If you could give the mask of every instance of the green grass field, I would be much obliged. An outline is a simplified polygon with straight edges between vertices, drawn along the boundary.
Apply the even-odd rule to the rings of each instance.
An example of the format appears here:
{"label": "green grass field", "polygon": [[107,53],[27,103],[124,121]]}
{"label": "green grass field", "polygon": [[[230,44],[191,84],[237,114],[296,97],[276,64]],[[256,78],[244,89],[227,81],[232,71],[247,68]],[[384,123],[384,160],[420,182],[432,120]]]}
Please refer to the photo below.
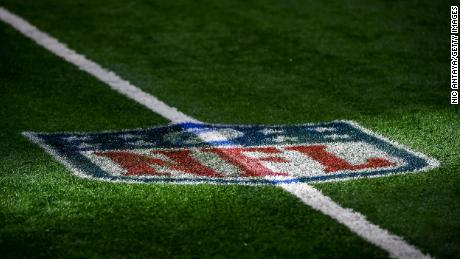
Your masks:
{"label": "green grass field", "polygon": [[[114,1],[0,0],[0,5],[21,16],[84,55],[187,114],[206,122],[236,124],[297,124],[345,119],[356,121],[367,128],[439,160],[442,167],[423,173],[313,185],[341,205],[366,215],[370,221],[400,236],[424,252],[438,258],[460,258],[460,108],[449,104],[450,5],[450,1],[305,1],[295,0],[273,1],[154,1],[140,0]],[[170,122],[112,90],[102,83],[40,47],[4,23],[0,23],[0,257],[220,257],[265,258],[269,257],[368,258],[388,257],[386,252],[365,241],[334,220],[307,206],[290,194],[274,186],[129,184],[100,182],[76,177],[62,165],[20,134],[24,131],[96,131],[150,127]]]}

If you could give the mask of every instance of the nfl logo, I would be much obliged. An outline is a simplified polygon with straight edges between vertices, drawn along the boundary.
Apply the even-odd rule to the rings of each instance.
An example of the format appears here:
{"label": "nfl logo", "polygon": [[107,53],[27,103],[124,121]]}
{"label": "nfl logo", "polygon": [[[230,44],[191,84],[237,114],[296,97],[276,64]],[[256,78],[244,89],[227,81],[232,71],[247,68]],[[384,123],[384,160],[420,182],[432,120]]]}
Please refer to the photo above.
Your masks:
{"label": "nfl logo", "polygon": [[31,139],[44,147],[79,176],[111,181],[180,183],[269,184],[296,182],[315,182],[387,175],[425,170],[436,166],[436,161],[376,135],[352,122],[344,121],[335,121],[330,123],[278,126],[240,125],[223,125],[192,123],[183,123],[154,128],[113,132],[89,133],[24,133]]}

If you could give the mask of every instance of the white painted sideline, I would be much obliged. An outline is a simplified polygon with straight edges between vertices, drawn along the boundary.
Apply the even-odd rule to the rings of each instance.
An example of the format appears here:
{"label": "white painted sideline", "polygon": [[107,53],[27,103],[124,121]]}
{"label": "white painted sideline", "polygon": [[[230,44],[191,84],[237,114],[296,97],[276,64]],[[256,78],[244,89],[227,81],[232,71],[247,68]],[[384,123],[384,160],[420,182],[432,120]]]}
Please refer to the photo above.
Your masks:
{"label": "white painted sideline", "polygon": [[[189,116],[166,104],[157,98],[145,92],[122,78],[111,71],[84,57],[57,40],[46,33],[41,31],[20,17],[10,12],[4,8],[0,6],[0,20],[13,27],[24,35],[51,52],[105,83],[113,89],[133,100],[145,106],[154,112],[160,115],[174,123],[183,122],[201,122]],[[424,255],[420,250],[404,241],[401,237],[392,234],[367,220],[363,215],[350,209],[342,207],[313,187],[305,183],[296,183],[292,184],[280,184],[280,187],[298,197],[301,201],[315,209],[329,216],[348,227],[350,230],[366,240],[388,252],[391,257],[398,258],[430,258],[430,255]]]}
{"label": "white painted sideline", "polygon": [[304,203],[321,212],[333,218],[349,228],[352,232],[356,233],[363,238],[386,251],[394,258],[431,258],[425,255],[415,247],[407,243],[400,237],[392,234],[367,220],[364,215],[347,208],[342,207],[316,189],[312,186],[304,183],[293,183],[291,184],[280,184],[280,187],[300,198]]}
{"label": "white painted sideline", "polygon": [[142,104],[151,110],[174,123],[191,121],[196,122],[198,121],[184,114],[173,107],[169,106],[157,98],[147,93],[123,79],[113,72],[102,67],[98,64],[88,59],[84,56],[76,52],[46,33],[41,31],[20,17],[1,7],[0,8],[0,19],[13,27],[24,35],[28,37],[41,46],[70,63],[74,65],[105,83],[114,90],[119,92],[131,99]]}

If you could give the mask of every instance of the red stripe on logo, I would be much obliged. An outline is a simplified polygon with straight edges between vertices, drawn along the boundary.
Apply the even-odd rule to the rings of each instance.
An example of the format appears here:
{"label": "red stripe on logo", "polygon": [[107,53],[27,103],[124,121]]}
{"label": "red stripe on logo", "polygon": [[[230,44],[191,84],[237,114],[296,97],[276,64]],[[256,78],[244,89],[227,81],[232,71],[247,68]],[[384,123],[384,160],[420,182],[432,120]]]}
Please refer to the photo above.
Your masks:
{"label": "red stripe on logo", "polygon": [[150,165],[155,165],[167,167],[171,170],[180,171],[185,173],[192,174],[199,176],[217,177],[221,177],[223,176],[210,168],[202,164],[190,155],[190,150],[162,150],[160,151],[152,151],[153,154],[163,154],[175,162],[175,163],[156,158],[130,152],[120,151],[99,152],[95,153],[96,155],[110,158],[111,160],[115,162],[127,171],[126,175],[154,175],[158,176],[165,175],[171,175],[168,173],[159,173]]}
{"label": "red stripe on logo", "polygon": [[277,154],[283,152],[274,147],[250,147],[248,148],[216,148],[208,149],[206,150],[214,153],[218,155],[223,159],[237,166],[244,171],[240,176],[247,177],[254,177],[277,176],[288,176],[288,173],[276,173],[271,170],[263,165],[260,161],[269,161],[273,162],[284,163],[289,162],[283,158],[274,156],[270,156],[259,158],[255,158],[249,157],[243,153],[246,152],[258,152],[270,154]]}
{"label": "red stripe on logo", "polygon": [[294,150],[302,153],[308,156],[317,161],[325,167],[325,172],[333,172],[347,170],[356,170],[376,168],[383,167],[394,166],[395,164],[383,158],[368,158],[367,163],[355,165],[351,164],[344,159],[338,157],[331,153],[326,150],[326,145],[313,145],[311,146],[294,146],[284,148],[287,150]]}

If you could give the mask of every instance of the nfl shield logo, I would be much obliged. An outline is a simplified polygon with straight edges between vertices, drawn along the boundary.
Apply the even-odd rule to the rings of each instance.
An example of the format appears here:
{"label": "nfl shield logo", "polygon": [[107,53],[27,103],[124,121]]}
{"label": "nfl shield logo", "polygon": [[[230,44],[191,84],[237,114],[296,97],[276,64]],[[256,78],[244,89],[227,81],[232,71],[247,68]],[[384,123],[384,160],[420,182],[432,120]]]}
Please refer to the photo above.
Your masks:
{"label": "nfl shield logo", "polygon": [[154,128],[112,132],[90,133],[24,133],[28,137],[42,146],[79,176],[111,181],[181,183],[206,183],[271,184],[295,182],[316,182],[422,171],[437,166],[437,161],[376,135],[352,122],[344,121],[335,121],[329,123],[279,126],[237,125],[223,125],[192,123],[183,123]]}

